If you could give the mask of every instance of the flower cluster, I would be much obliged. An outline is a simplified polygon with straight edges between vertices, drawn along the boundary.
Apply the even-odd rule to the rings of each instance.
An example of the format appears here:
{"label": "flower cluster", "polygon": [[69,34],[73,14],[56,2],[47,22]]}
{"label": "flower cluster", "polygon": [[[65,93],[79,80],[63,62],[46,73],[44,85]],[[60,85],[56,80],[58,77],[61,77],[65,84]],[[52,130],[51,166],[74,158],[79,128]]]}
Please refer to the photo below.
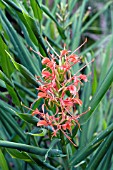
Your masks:
{"label": "flower cluster", "polygon": [[[76,105],[82,105],[82,102],[79,97],[80,83],[81,85],[82,81],[87,82],[87,76],[83,74],[80,74],[81,69],[76,73],[73,76],[71,73],[71,67],[75,64],[81,61],[80,60],[80,59],[76,54],[72,53],[64,48],[65,49],[60,52],[59,56],[54,50],[49,43],[49,45],[52,49],[54,51],[54,55],[49,52],[48,51],[50,58],[44,57],[39,53],[38,54],[43,58],[42,61],[42,65],[44,65],[44,67],[42,71],[42,78],[41,80],[38,76],[36,81],[40,81],[42,85],[40,85],[38,89],[37,87],[38,93],[38,99],[43,98],[44,100],[41,111],[37,109],[33,111],[32,116],[37,115],[41,119],[40,120],[37,124],[37,126],[49,126],[52,128],[53,132],[52,136],[57,136],[59,130],[60,131],[70,140],[70,142],[74,144],[71,139],[68,135],[69,132],[72,133],[72,127],[76,125],[80,126],[78,120],[79,119],[81,115],[85,114],[87,111],[81,114],[76,114]],[[52,115],[50,114],[51,109],[52,111]],[[46,39],[47,43],[49,42]]]}

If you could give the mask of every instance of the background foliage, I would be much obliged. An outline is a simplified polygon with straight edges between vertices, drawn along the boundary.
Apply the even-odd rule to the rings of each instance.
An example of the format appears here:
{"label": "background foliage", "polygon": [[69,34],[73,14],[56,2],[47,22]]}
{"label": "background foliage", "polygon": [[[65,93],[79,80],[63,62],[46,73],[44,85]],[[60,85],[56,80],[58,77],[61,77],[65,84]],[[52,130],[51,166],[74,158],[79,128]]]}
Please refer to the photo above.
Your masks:
{"label": "background foliage", "polygon": [[[113,141],[113,89],[112,85],[113,77],[113,50],[112,46],[113,42],[113,5],[112,1],[102,0],[95,1],[91,0],[69,0],[69,2],[57,0],[53,1],[47,0],[43,1],[33,0],[1,0],[0,3],[0,121],[0,166],[1,170],[26,169],[30,170],[33,169],[62,169],[91,170],[112,169],[113,165]],[[37,98],[37,91],[35,90],[39,85],[35,79],[35,75],[40,76],[42,67],[40,57],[36,54],[30,51],[31,46],[35,51],[39,51],[43,56],[48,56],[47,49],[48,47],[44,39],[46,36],[53,47],[58,53],[62,48],[65,42],[67,49],[74,50],[84,41],[86,36],[88,38],[88,42],[80,49],[77,52],[79,56],[83,56],[81,65],[78,65],[72,69],[72,74],[76,72],[80,67],[94,58],[95,62],[88,66],[83,72],[87,74],[89,82],[83,86],[80,95],[84,105],[78,109],[80,113],[85,110],[90,106],[91,110],[87,114],[80,118],[81,130],[78,130],[76,126],[73,130],[73,141],[77,143],[78,147],[76,148],[65,139],[63,143],[57,138],[50,140],[47,134],[47,129],[40,129],[35,126],[39,118],[31,116],[31,111],[23,107],[22,103],[29,107],[32,102]],[[32,109],[40,108],[42,100],[36,102]]]}

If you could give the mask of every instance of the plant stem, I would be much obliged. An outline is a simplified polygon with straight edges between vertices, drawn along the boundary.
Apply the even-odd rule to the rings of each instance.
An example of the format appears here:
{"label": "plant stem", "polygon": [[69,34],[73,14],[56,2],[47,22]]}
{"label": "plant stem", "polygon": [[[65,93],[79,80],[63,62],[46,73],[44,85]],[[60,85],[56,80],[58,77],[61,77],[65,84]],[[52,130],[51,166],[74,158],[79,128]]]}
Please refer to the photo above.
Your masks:
{"label": "plant stem", "polygon": [[70,170],[68,158],[67,152],[65,139],[64,138],[64,134],[63,136],[62,132],[60,132],[61,143],[62,151],[63,154],[67,156],[62,158],[63,160],[63,162],[64,170]]}

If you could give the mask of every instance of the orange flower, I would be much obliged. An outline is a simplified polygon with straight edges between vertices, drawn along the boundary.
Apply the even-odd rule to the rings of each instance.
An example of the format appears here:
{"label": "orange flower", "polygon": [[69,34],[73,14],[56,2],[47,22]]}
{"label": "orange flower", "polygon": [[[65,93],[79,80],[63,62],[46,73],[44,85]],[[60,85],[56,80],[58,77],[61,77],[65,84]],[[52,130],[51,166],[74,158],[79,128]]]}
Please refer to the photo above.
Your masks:
{"label": "orange flower", "polygon": [[49,58],[46,57],[42,59],[42,63],[43,65],[48,63],[51,62]]}
{"label": "orange flower", "polygon": [[51,76],[51,73],[48,71],[42,71],[42,77],[43,77],[47,78]]}
{"label": "orange flower", "polygon": [[37,126],[48,126],[48,123],[44,120],[40,120],[37,124]]}
{"label": "orange flower", "polygon": [[65,49],[60,52],[60,56],[62,56],[66,55],[71,51],[69,51]]}
{"label": "orange flower", "polygon": [[36,110],[32,112],[32,116],[36,115],[40,113],[40,112],[36,107]]}
{"label": "orange flower", "polygon": [[72,54],[70,55],[65,59],[69,62],[77,63],[81,60],[79,60],[77,55],[76,54]]}
{"label": "orange flower", "polygon": [[81,106],[82,105],[82,101],[78,98],[74,98],[76,99],[73,99],[73,101],[75,104],[79,104]]}
{"label": "orange flower", "polygon": [[67,90],[69,90],[71,94],[76,95],[77,90],[75,85],[71,85],[67,87]]}
{"label": "orange flower", "polygon": [[81,73],[78,77],[82,80],[84,80],[85,82],[89,81],[87,79],[87,76],[82,74]]}
{"label": "orange flower", "polygon": [[41,98],[46,98],[47,94],[42,92],[39,92],[38,95],[38,99]]}

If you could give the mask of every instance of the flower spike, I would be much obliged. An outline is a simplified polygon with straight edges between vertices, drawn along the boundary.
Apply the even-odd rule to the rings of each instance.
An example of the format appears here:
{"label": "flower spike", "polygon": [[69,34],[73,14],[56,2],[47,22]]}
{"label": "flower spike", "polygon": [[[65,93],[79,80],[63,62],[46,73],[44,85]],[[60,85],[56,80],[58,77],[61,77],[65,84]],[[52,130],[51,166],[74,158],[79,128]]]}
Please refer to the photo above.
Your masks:
{"label": "flower spike", "polygon": [[[48,45],[52,50],[56,56],[54,58],[52,54],[47,53],[50,55],[50,58],[44,57],[38,52],[36,52],[41,58],[42,56],[42,65],[44,65],[44,69],[42,71],[42,78],[36,77],[37,81],[41,82],[41,85],[37,88],[38,92],[37,98],[36,101],[41,98],[45,99],[44,100],[41,111],[37,109],[32,112],[32,115],[38,115],[39,121],[36,126],[46,126],[44,127],[50,126],[53,132],[51,136],[52,137],[57,136],[60,130],[68,140],[75,146],[76,146],[71,139],[71,138],[68,134],[72,135],[72,131],[73,127],[77,125],[80,129],[79,119],[82,115],[86,114],[90,109],[89,107],[87,111],[86,111],[80,114],[74,114],[77,112],[76,107],[77,105],[82,106],[82,100],[80,100],[79,95],[80,86],[82,83],[82,81],[87,82],[88,80],[86,75],[80,73],[85,67],[94,61],[95,60],[93,60],[86,65],[85,65],[73,75],[71,74],[71,70],[70,70],[73,65],[79,63],[80,61],[80,57],[79,57],[75,54],[74,53],[84,45],[87,41],[87,39],[85,40],[83,44],[70,54],[68,53],[72,52],[66,49],[64,44],[64,50],[60,51],[60,54],[57,54],[56,52],[46,39],[48,38],[45,38],[45,40]],[[56,58],[60,59],[56,63]]]}

